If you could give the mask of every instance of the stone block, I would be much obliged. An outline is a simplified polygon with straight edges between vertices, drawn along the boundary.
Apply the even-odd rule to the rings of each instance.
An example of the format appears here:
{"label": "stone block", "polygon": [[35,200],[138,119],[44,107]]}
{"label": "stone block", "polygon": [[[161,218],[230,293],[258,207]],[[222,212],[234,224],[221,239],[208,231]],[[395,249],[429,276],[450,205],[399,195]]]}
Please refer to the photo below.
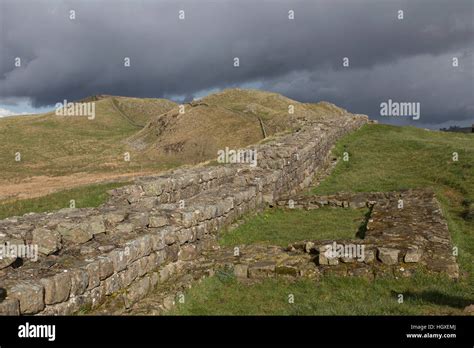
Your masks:
{"label": "stone block", "polygon": [[106,230],[103,216],[99,215],[97,216],[91,216],[87,218],[88,221],[82,225],[86,227],[86,229],[92,236],[96,234],[104,233]]}
{"label": "stone block", "polygon": [[167,250],[163,249],[161,250],[160,250],[155,253],[156,255],[155,263],[154,267],[156,268],[162,265],[166,260],[166,251]]}
{"label": "stone block", "polygon": [[177,231],[175,230],[165,230],[164,233],[164,241],[166,245],[171,245],[177,242]]}
{"label": "stone block", "polygon": [[318,258],[318,264],[321,265],[335,265],[339,264],[339,261],[337,257],[333,257],[329,254],[331,250],[331,246],[329,245],[324,245],[319,247],[318,248],[319,253]]}
{"label": "stone block", "polygon": [[247,278],[248,276],[248,269],[249,269],[248,265],[242,264],[236,264],[234,267],[234,275],[238,278]]}
{"label": "stone block", "polygon": [[143,229],[148,225],[149,218],[147,213],[141,212],[137,212],[135,213],[131,213],[128,217],[128,222],[132,225],[132,229],[134,230],[138,230]]}
{"label": "stone block", "polygon": [[132,240],[128,242],[127,242],[124,247],[124,256],[126,260],[127,265],[131,264],[133,262],[139,258],[140,249],[140,245],[138,241],[136,240]]}
{"label": "stone block", "polygon": [[146,260],[144,267],[145,273],[147,273],[151,272],[156,269],[156,264],[157,254],[153,252],[148,256],[144,257],[144,260]]}
{"label": "stone block", "polygon": [[105,256],[100,256],[98,262],[99,260],[99,279],[102,280],[106,279],[114,273],[114,268],[112,260],[109,257]]}
{"label": "stone block", "polygon": [[85,269],[88,273],[88,280],[89,278],[88,286],[88,290],[92,289],[96,287],[100,284],[100,265],[98,261],[95,261],[91,262],[85,266]]}
{"label": "stone block", "polygon": [[140,266],[139,262],[136,261],[130,265],[123,271],[119,273],[123,287],[126,287],[130,285],[138,276],[140,272],[139,270]]}
{"label": "stone block", "polygon": [[377,256],[379,260],[383,263],[387,265],[394,265],[398,263],[398,256],[400,252],[400,250],[389,248],[380,247],[376,250],[378,251]]}
{"label": "stone block", "polygon": [[173,245],[168,246],[164,249],[166,252],[166,261],[169,262],[176,262],[178,259],[179,247],[177,244],[173,244]]}
{"label": "stone block", "polygon": [[299,271],[297,267],[290,265],[279,265],[278,267],[277,265],[275,271],[277,275],[288,276],[296,277],[299,275]]}
{"label": "stone block", "polygon": [[49,305],[58,303],[63,302],[67,300],[69,296],[71,287],[71,278],[68,272],[62,272],[50,277],[41,279],[40,281],[44,288],[44,302]]}
{"label": "stone block", "polygon": [[150,235],[151,250],[156,251],[160,250],[164,248],[166,244],[165,245],[164,231],[162,230],[154,230]]}
{"label": "stone block", "polygon": [[139,263],[140,267],[139,268],[139,276],[142,276],[146,274],[147,273],[148,263],[148,257],[143,257],[136,261]]}
{"label": "stone block", "polygon": [[91,305],[92,309],[97,308],[98,306],[104,302],[106,294],[105,285],[106,284],[102,284],[90,290]]}
{"label": "stone block", "polygon": [[186,244],[181,246],[179,251],[178,254],[178,259],[185,261],[189,261],[195,259],[198,255],[197,247],[195,245],[191,244]]}
{"label": "stone block", "polygon": [[138,255],[139,258],[147,256],[151,253],[152,249],[152,240],[150,235],[147,234],[137,238],[136,243],[138,243],[139,250]]}
{"label": "stone block", "polygon": [[163,186],[161,182],[157,181],[152,181],[154,182],[148,182],[143,184],[142,187],[145,194],[145,195],[150,196],[158,196],[162,194],[163,192]]}
{"label": "stone block", "polygon": [[133,224],[128,222],[118,224],[115,228],[115,231],[120,234],[124,234],[131,233],[134,229]]}
{"label": "stone block", "polygon": [[114,225],[121,222],[125,219],[126,215],[126,213],[125,212],[115,211],[111,211],[113,212],[109,212],[104,215],[104,221],[109,224],[112,225]]}
{"label": "stone block", "polygon": [[19,300],[20,310],[20,314],[34,314],[39,312],[44,309],[45,305],[44,300],[44,289],[41,283],[37,283],[32,281],[22,281],[15,284],[8,290],[7,289],[8,298],[15,299]]}
{"label": "stone block", "polygon": [[117,249],[112,251],[108,254],[108,256],[112,261],[115,273],[116,272],[117,273],[123,270],[127,267],[127,258],[126,258],[124,250],[121,250]]}
{"label": "stone block", "polygon": [[71,296],[75,296],[82,295],[86,290],[88,286],[89,282],[89,276],[87,271],[83,269],[77,268],[69,270],[69,272],[71,280],[71,290],[70,292]]}
{"label": "stone block", "polygon": [[67,222],[63,222],[58,225],[56,231],[62,236],[62,240],[77,244],[81,244],[91,240],[93,236],[88,232],[84,224],[79,225],[72,223]]}
{"label": "stone block", "polygon": [[417,248],[411,248],[409,249],[408,249],[405,255],[404,260],[405,263],[416,263],[420,261],[423,254],[423,252],[421,249]]}
{"label": "stone block", "polygon": [[104,281],[105,290],[105,294],[108,295],[112,294],[120,290],[122,286],[120,274],[113,274]]}
{"label": "stone block", "polygon": [[20,314],[20,310],[19,303],[18,299],[6,299],[1,302],[0,303],[0,316],[19,316]]}
{"label": "stone block", "polygon": [[149,291],[150,289],[150,278],[148,277],[144,277],[139,280],[131,285],[127,290],[126,295],[126,302],[129,302],[125,305],[128,307],[132,304],[145,297]]}
{"label": "stone block", "polygon": [[192,212],[182,212],[181,215],[181,219],[180,221],[183,227],[187,228],[186,229],[191,227],[195,225],[197,222],[197,220],[194,213]]}
{"label": "stone block", "polygon": [[153,215],[149,217],[148,226],[148,227],[155,228],[167,226],[169,224],[168,219],[166,216],[162,215]]}
{"label": "stone block", "polygon": [[42,228],[35,228],[32,233],[32,244],[38,245],[38,252],[44,255],[49,255],[57,251],[61,248],[61,235],[56,231],[52,231],[48,229]]}
{"label": "stone block", "polygon": [[257,278],[273,276],[275,272],[276,265],[275,262],[271,261],[260,261],[253,264],[249,265],[248,272],[249,278]]}
{"label": "stone block", "polygon": [[364,252],[364,258],[363,262],[367,264],[370,263],[372,263],[375,259],[375,251],[373,250],[369,250],[365,249]]}

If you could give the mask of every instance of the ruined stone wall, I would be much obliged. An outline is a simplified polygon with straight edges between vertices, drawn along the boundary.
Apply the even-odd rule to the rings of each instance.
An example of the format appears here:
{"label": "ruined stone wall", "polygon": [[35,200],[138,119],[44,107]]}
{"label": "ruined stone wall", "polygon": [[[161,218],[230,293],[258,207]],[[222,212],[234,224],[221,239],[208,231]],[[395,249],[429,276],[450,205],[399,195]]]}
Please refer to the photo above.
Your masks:
{"label": "ruined stone wall", "polygon": [[274,202],[284,195],[292,194],[309,185],[315,173],[327,166],[331,148],[341,136],[360,127],[368,121],[367,117],[343,115],[326,122],[308,124],[298,132],[281,136],[263,144],[256,145],[258,166],[254,167],[233,164],[180,169],[161,176],[143,178],[132,185],[112,191],[110,199],[100,207],[92,209],[64,209],[55,213],[29,214],[0,221],[0,242],[15,245],[39,245],[40,257],[36,262],[26,259],[0,259],[0,314],[70,314],[99,307],[104,301],[119,297],[125,306],[130,306],[158,286],[164,287],[176,274],[184,274],[202,258],[203,252],[214,249],[217,232],[240,216]]}
{"label": "ruined stone wall", "polygon": [[[200,257],[195,262],[186,264],[163,288],[161,283],[155,291],[144,299],[131,305],[124,305],[124,300],[117,297],[105,304],[93,313],[132,314],[161,314],[172,308],[176,301],[183,301],[187,288],[193,285],[201,277],[218,273],[224,276],[234,275],[238,281],[247,284],[253,284],[265,278],[274,277],[284,278],[289,281],[304,277],[316,281],[327,275],[362,277],[371,280],[378,278],[397,278],[414,276],[417,272],[441,273],[455,279],[459,277],[459,269],[453,252],[450,234],[433,191],[426,188],[393,192],[351,193],[341,193],[323,196],[300,194],[276,201],[272,208],[289,210],[298,209],[312,210],[327,207],[331,209],[362,209],[366,212],[365,219],[351,239],[305,240],[294,242],[285,247],[259,244],[239,245],[203,251]],[[334,255],[330,251],[337,251]],[[231,229],[226,233],[232,233]]]}
{"label": "ruined stone wall", "polygon": [[[238,279],[281,276],[315,278],[328,274],[335,274],[341,276],[361,276],[371,279],[390,276],[408,277],[421,268],[432,273],[443,273],[452,278],[458,278],[459,271],[453,251],[450,234],[433,191],[425,189],[418,189],[394,192],[344,193],[323,196],[311,195],[297,195],[287,199],[278,200],[275,205],[287,210],[300,209],[311,210],[326,207],[337,209],[354,209],[367,208],[365,228],[361,236],[354,229],[354,238],[348,239],[314,240],[297,241],[285,247],[262,245],[243,245],[206,252],[207,259],[217,268],[222,267],[232,271]],[[336,251],[340,247],[341,255],[327,253],[328,249]]]}
{"label": "ruined stone wall", "polygon": [[[367,207],[369,211],[366,216],[365,229],[358,235],[358,239],[342,240],[310,241],[298,242],[288,248],[292,250],[301,250],[306,253],[316,255],[316,263],[322,273],[335,273],[343,275],[350,273],[366,274],[370,277],[389,274],[403,276],[410,276],[420,265],[427,271],[445,274],[452,278],[458,278],[459,270],[453,251],[453,247],[447,223],[443,217],[440,204],[436,199],[433,191],[429,189],[414,189],[409,190],[390,192],[360,193],[347,193],[325,196],[304,196],[294,197],[294,207],[302,209],[318,209],[324,206],[349,209]],[[336,257],[329,260],[324,254],[327,246],[334,243],[344,246],[364,245],[365,252],[362,259],[343,257]],[[284,201],[280,201],[278,205],[283,205]]]}

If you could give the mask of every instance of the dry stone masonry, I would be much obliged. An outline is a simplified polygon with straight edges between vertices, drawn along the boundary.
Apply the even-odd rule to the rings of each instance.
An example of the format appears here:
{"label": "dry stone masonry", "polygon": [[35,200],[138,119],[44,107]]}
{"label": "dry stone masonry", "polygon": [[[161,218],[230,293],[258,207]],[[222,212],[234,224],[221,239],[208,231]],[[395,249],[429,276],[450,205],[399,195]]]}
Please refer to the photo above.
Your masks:
{"label": "dry stone masonry", "polygon": [[[457,278],[460,274],[453,252],[451,240],[447,224],[442,215],[440,206],[431,190],[408,190],[399,192],[375,193],[341,194],[329,196],[307,196],[294,198],[295,208],[316,209],[326,205],[343,208],[355,208],[368,207],[370,211],[367,217],[367,223],[364,231],[359,231],[359,239],[330,241],[307,241],[293,244],[288,249],[292,251],[299,251],[315,255],[315,264],[319,264],[321,273],[334,273],[346,275],[366,274],[370,277],[387,274],[405,276],[411,275],[416,266],[421,266],[430,272],[444,273],[453,278]],[[343,246],[364,246],[364,258],[337,257],[332,259],[326,257],[324,252],[327,245],[335,244]]]}
{"label": "dry stone masonry", "polygon": [[[317,209],[328,206],[338,209],[352,209],[369,208],[364,234],[350,240],[310,240],[293,243],[286,248],[268,245],[241,245],[234,247],[204,250],[194,263],[186,264],[186,270],[173,278],[172,287],[168,284],[166,288],[158,288],[151,296],[128,307],[116,301],[108,304],[101,309],[104,313],[125,314],[160,314],[170,309],[180,296],[198,279],[221,272],[234,275],[239,281],[250,284],[267,277],[282,277],[289,280],[304,278],[317,280],[326,275],[349,276],[363,277],[370,280],[380,277],[410,277],[418,270],[445,274],[452,278],[459,277],[459,268],[453,255],[449,231],[441,213],[439,205],[431,190],[407,190],[402,192],[341,194],[326,196],[316,196],[300,195],[291,197],[293,209]],[[328,246],[336,245],[353,251],[355,246],[364,246],[363,253],[358,255],[328,257],[326,253]],[[275,201],[274,205],[288,210],[288,198]]]}
{"label": "dry stone masonry", "polygon": [[[340,265],[327,265],[313,262],[320,242],[297,243],[286,250],[275,247],[248,246],[241,249],[237,259],[230,250],[217,248],[216,233],[245,214],[270,205],[277,205],[286,197],[295,197],[296,207],[313,208],[327,201],[332,205],[333,198],[310,197],[303,199],[296,196],[302,189],[309,186],[315,173],[324,171],[330,163],[330,150],[339,138],[368,122],[367,116],[347,114],[319,123],[309,121],[298,131],[255,146],[258,153],[258,164],[255,168],[244,165],[201,166],[179,169],[163,175],[142,178],[132,185],[110,191],[110,199],[99,208],[65,209],[51,213],[33,213],[0,221],[0,243],[9,245],[38,246],[38,260],[22,258],[0,260],[0,314],[14,314],[66,315],[88,311],[100,312],[112,304],[126,310],[153,291],[162,294],[159,303],[149,313],[159,313],[170,308],[177,293],[197,280],[214,272],[221,267],[229,267],[240,277],[256,277],[278,273],[302,276],[313,276],[342,269]],[[392,196],[383,196],[373,207],[364,242],[376,255],[376,263],[396,268],[400,264],[422,264],[436,271],[456,273],[456,264],[448,252],[450,245],[449,234],[432,194],[418,192],[404,194],[408,199],[404,210],[396,210],[391,206]],[[342,206],[367,204],[367,197],[342,200]],[[353,265],[340,273],[362,272]]]}

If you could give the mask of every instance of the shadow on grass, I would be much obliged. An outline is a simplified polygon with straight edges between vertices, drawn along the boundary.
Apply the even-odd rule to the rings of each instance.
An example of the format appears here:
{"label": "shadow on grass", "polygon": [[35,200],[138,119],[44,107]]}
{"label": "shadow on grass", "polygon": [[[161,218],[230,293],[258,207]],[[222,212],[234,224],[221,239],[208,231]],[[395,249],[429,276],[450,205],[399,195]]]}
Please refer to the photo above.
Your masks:
{"label": "shadow on grass", "polygon": [[[469,305],[474,303],[474,298],[466,298],[458,296],[448,295],[438,291],[432,290],[427,291],[423,291],[415,292],[411,291],[405,292],[401,292],[403,295],[405,300],[420,301],[435,304],[435,305],[448,306],[454,308],[462,309]],[[392,296],[397,298],[400,293],[392,290]]]}
{"label": "shadow on grass", "polygon": [[360,239],[364,239],[367,231],[367,226],[372,213],[373,207],[373,205],[372,204],[369,208],[368,212],[365,215],[364,220],[361,225],[360,225],[356,234],[356,237]]}

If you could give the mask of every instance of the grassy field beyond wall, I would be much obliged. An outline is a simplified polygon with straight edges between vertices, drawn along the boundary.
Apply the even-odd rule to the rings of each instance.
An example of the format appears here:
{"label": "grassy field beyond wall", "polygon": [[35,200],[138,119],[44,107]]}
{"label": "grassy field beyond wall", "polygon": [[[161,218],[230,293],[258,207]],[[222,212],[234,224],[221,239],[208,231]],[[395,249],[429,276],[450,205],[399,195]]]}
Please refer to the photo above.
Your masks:
{"label": "grassy field beyond wall", "polygon": [[10,201],[0,202],[0,220],[12,216],[20,216],[27,213],[34,212],[38,213],[45,212],[49,212],[71,207],[71,200],[73,200],[76,208],[96,207],[105,202],[108,197],[107,191],[127,184],[127,182],[115,182],[111,183],[106,183],[96,184],[78,187],[68,190],[59,191],[45,196],[29,199]]}

